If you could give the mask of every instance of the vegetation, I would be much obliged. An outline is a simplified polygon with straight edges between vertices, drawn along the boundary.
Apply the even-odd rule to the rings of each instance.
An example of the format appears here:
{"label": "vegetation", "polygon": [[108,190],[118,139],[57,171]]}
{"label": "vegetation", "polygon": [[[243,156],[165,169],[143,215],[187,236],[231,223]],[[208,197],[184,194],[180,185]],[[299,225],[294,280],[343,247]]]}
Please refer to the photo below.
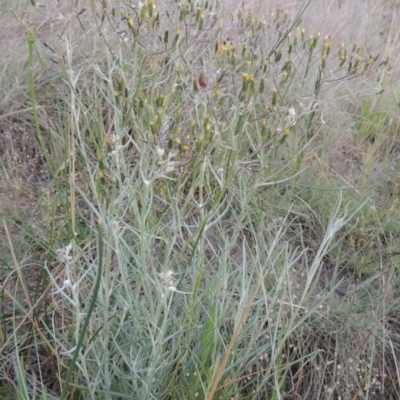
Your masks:
{"label": "vegetation", "polygon": [[[396,65],[396,29],[382,31],[378,40],[344,44],[341,37],[315,28],[309,18],[314,3],[306,1],[296,9],[282,9],[228,12],[218,1],[80,1],[61,5],[5,3],[8,12],[1,17],[8,40],[1,59],[0,130],[1,152],[0,331],[0,398],[10,399],[399,399],[400,311],[398,276],[400,248],[399,168],[399,122],[395,89]],[[379,19],[389,8],[395,19],[396,3],[381,0]],[[344,1],[337,6],[339,11],[351,2]]]}

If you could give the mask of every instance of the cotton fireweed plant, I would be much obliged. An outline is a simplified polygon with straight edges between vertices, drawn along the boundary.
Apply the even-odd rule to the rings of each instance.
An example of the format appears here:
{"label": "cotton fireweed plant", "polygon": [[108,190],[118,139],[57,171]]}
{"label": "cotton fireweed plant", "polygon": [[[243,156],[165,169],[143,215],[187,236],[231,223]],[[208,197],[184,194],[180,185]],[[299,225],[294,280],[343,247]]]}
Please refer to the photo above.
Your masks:
{"label": "cotton fireweed plant", "polygon": [[[388,61],[375,54],[365,54],[361,46],[332,48],[331,39],[322,32],[308,33],[300,25],[307,1],[295,16],[284,10],[261,18],[240,13],[221,20],[219,3],[212,1],[204,4],[146,1],[136,5],[130,2],[102,3],[77,10],[58,33],[62,40],[49,42],[55,77],[48,75],[55,102],[46,110],[51,121],[41,125],[63,128],[59,146],[66,150],[59,159],[48,157],[57,198],[65,212],[63,222],[51,221],[60,234],[48,253],[58,255],[42,265],[48,276],[48,309],[41,323],[46,345],[51,346],[56,386],[34,390],[51,392],[51,397],[175,399],[285,398],[300,393],[305,398],[327,398],[343,384],[352,396],[358,389],[353,382],[369,382],[371,367],[361,379],[355,372],[341,373],[337,367],[348,355],[335,348],[355,327],[349,317],[352,305],[339,305],[335,294],[341,284],[338,263],[331,261],[339,246],[339,238],[366,203],[352,204],[342,191],[335,191],[325,216],[315,218],[322,228],[316,240],[311,230],[314,213],[305,216],[297,190],[299,181],[308,173],[309,148],[320,142],[325,124],[332,123],[337,111],[331,107],[331,99],[344,93],[350,81],[364,82],[387,68]],[[79,28],[88,33],[86,45],[95,42],[102,52],[94,55],[76,37]],[[321,275],[328,263],[334,277],[327,285],[322,282]],[[45,69],[50,61],[49,55],[38,53]],[[322,364],[325,368],[323,378],[314,383]],[[36,113],[36,130],[41,132],[40,113]],[[367,85],[364,92],[378,89]]]}

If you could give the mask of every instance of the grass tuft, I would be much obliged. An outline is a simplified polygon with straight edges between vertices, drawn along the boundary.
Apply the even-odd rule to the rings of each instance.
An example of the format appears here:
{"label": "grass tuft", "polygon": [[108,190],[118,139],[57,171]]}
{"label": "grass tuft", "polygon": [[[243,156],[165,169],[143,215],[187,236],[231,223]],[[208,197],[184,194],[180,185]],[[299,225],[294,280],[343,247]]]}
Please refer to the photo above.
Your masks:
{"label": "grass tuft", "polygon": [[[390,12],[397,12],[394,3],[379,1],[360,16],[351,1],[268,5],[251,3],[187,2],[145,0],[141,2],[76,2],[75,7],[50,3],[4,4],[15,9],[1,15],[10,43],[2,54],[0,109],[1,196],[0,289],[2,298],[0,317],[0,397],[7,399],[270,399],[399,398],[398,284],[399,238],[398,217],[399,123],[396,111],[396,30]],[[354,11],[359,25],[347,22]],[[321,26],[321,14],[330,16]],[[375,23],[380,33],[370,31]]]}

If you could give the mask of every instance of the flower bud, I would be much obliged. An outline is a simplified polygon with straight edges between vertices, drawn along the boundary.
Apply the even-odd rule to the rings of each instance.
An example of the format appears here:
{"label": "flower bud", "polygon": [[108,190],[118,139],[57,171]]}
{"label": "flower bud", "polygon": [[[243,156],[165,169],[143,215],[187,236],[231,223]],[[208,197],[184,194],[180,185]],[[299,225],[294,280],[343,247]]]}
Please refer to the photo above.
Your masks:
{"label": "flower bud", "polygon": [[207,87],[207,82],[206,77],[204,72],[201,72],[199,78],[199,84],[203,89]]}

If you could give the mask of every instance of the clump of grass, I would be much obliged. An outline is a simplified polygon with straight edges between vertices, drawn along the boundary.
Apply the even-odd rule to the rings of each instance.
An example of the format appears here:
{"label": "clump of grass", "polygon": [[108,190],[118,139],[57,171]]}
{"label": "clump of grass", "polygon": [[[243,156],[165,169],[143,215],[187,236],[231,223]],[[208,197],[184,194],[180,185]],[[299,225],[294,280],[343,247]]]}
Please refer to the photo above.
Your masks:
{"label": "clump of grass", "polygon": [[[219,3],[170,2],[163,7],[151,0],[136,6],[124,2],[113,7],[104,2],[77,10],[57,34],[65,40],[41,39],[48,53],[37,52],[46,85],[37,85],[33,51],[41,34],[20,17],[19,22],[26,25],[29,49],[29,84],[33,126],[31,130],[40,151],[40,167],[51,175],[51,183],[37,196],[45,222],[32,227],[26,214],[21,212],[18,221],[8,215],[4,223],[10,257],[3,262],[3,296],[9,302],[2,315],[2,367],[5,392],[18,391],[20,397],[69,398],[250,398],[325,398],[396,394],[398,342],[384,324],[396,325],[397,294],[395,257],[382,257],[382,250],[396,246],[396,236],[374,231],[383,214],[375,215],[361,189],[324,169],[325,129],[349,109],[331,106],[335,98],[358,101],[347,88],[356,81],[363,85],[389,68],[386,55],[364,55],[361,46],[333,48],[330,37],[316,31],[311,37],[299,26],[308,2],[293,16],[286,10],[262,18],[238,13],[224,26]],[[26,256],[16,245],[16,237],[8,227],[20,222],[19,234]],[[355,124],[361,136],[370,136],[369,123],[361,120]],[[364,273],[354,261],[365,253]],[[28,275],[28,265],[34,260],[34,277]],[[374,120],[373,113],[364,108],[364,118]],[[381,257],[371,256],[371,242]],[[362,90],[376,90],[375,84]],[[96,52],[87,46],[96,43]]]}

